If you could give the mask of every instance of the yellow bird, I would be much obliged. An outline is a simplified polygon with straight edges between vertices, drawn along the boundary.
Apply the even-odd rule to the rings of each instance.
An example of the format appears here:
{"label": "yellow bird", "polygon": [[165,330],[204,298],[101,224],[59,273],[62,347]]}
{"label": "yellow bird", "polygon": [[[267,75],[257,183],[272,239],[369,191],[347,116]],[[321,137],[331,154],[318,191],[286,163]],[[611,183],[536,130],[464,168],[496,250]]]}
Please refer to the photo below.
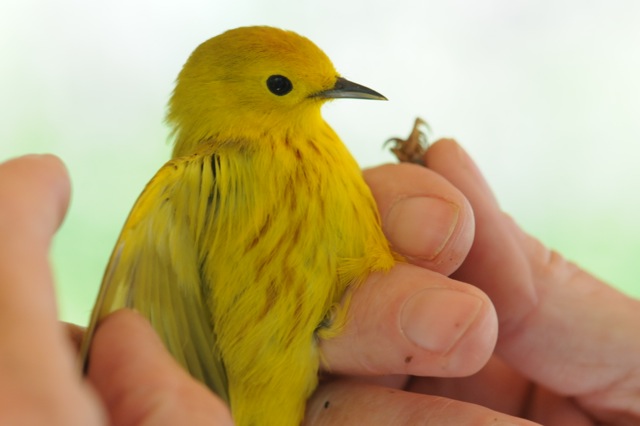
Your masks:
{"label": "yellow bird", "polygon": [[317,339],[335,336],[344,324],[348,290],[358,285],[373,271],[388,271],[397,261],[381,229],[377,207],[359,167],[339,137],[323,119],[320,110],[325,101],[337,98],[386,99],[379,93],[341,77],[323,51],[306,38],[289,31],[268,27],[247,27],[230,30],[201,44],[184,65],[169,103],[167,120],[173,127],[175,142],[173,156],[148,183],[127,219],[107,267],[82,351],[85,366],[92,335],[99,320],[118,308],[133,308],[148,318],[174,357],[192,374],[228,402],[237,426],[299,425],[304,416],[305,402],[316,387],[320,357]]}

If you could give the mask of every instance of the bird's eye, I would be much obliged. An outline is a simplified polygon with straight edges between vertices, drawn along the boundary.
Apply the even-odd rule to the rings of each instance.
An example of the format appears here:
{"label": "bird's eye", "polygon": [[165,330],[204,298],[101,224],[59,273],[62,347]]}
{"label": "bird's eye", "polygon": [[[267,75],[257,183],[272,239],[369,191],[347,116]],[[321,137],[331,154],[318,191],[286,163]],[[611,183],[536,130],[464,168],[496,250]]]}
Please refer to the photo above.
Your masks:
{"label": "bird's eye", "polygon": [[293,88],[291,81],[287,77],[280,75],[273,75],[268,78],[266,83],[269,90],[274,94],[278,96],[283,96],[289,93]]}

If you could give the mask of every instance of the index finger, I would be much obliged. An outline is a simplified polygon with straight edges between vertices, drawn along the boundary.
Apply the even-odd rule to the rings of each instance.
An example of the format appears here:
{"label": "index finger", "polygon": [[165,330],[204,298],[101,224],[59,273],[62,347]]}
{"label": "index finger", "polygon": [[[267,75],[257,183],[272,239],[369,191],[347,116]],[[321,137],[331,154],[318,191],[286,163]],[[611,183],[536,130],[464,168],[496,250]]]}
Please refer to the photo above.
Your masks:
{"label": "index finger", "polygon": [[69,181],[63,164],[55,156],[28,156],[8,161],[0,165],[0,327],[1,355],[29,364],[29,355],[41,358],[45,347],[49,356],[57,352],[53,348],[60,346],[62,329],[57,322],[52,273],[48,263],[48,254],[51,238],[63,219],[69,200]]}
{"label": "index finger", "polygon": [[438,174],[423,167],[405,163],[403,164],[389,164],[365,170],[364,177],[371,190],[379,209],[384,233],[392,245],[394,250],[406,257],[410,263],[448,276],[460,266],[470,249],[474,236],[474,217],[470,204],[460,191]]}

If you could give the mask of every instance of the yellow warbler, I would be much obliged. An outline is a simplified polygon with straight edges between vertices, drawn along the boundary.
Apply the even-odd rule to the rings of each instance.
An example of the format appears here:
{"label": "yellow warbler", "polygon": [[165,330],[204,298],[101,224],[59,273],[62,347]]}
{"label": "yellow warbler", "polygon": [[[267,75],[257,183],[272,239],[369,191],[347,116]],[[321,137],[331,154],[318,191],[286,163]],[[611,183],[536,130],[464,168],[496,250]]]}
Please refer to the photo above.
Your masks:
{"label": "yellow warbler", "polygon": [[146,186],[129,215],[108,264],[83,348],[85,361],[96,322],[114,310],[129,306],[148,318],[176,360],[229,403],[236,425],[298,425],[303,419],[305,402],[316,386],[319,363],[318,338],[330,338],[343,327],[347,300],[338,308],[347,289],[357,286],[373,271],[387,271],[396,260],[382,232],[376,206],[358,166],[338,136],[323,119],[319,109],[328,100],[336,98],[386,99],[381,94],[340,77],[328,57],[309,40],[295,33],[269,27],[247,27],[230,30],[199,45],[182,68],[169,104],[168,121],[173,127],[175,142],[172,160],[165,164]]}

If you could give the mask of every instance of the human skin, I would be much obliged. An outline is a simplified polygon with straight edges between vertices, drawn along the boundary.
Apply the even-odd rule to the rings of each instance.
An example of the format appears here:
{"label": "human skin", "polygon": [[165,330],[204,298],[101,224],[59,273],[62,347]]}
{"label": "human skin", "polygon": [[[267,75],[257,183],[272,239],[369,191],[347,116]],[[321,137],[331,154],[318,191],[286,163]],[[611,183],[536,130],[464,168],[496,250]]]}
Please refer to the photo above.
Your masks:
{"label": "human skin", "polygon": [[[349,424],[354,418],[365,424],[470,424],[532,424],[508,415],[525,416],[547,424],[593,424],[591,417],[626,425],[638,420],[637,413],[615,417],[621,410],[616,404],[638,404],[638,344],[633,341],[638,322],[638,302],[618,293],[554,255],[552,263],[543,262],[550,254],[502,214],[469,158],[453,141],[438,142],[426,153],[430,170],[408,165],[389,165],[366,171],[365,176],[379,204],[385,232],[395,248],[411,261],[385,276],[373,276],[354,293],[347,328],[341,337],[321,343],[327,370],[332,371],[309,402],[307,424]],[[131,311],[122,311],[107,317],[96,333],[88,381],[79,380],[75,367],[74,351],[65,328],[57,322],[52,278],[48,258],[49,243],[65,212],[69,196],[69,183],[63,165],[52,156],[22,158],[0,165],[0,348],[0,419],[3,424],[30,416],[33,424],[88,425],[107,424],[130,425],[199,424],[232,424],[225,406],[204,387],[190,378],[168,355],[146,321]],[[567,275],[592,284],[577,300],[555,289]],[[495,351],[498,311],[501,335]],[[614,320],[618,333],[605,335]],[[566,379],[554,381],[558,371],[567,372]],[[455,275],[461,282],[445,277],[461,265]],[[560,314],[544,307],[563,306]],[[574,362],[576,358],[587,360],[585,364]],[[613,358],[613,363],[596,362]],[[545,390],[532,382],[543,383]]]}
{"label": "human skin", "polygon": [[[54,294],[54,286],[48,255],[51,240],[63,218],[69,202],[70,184],[63,164],[53,156],[29,156],[0,164],[0,204],[2,208],[0,251],[0,348],[0,420],[22,419],[28,414],[34,424],[87,425],[111,423],[121,425],[148,424],[176,424],[176,419],[189,424],[230,424],[230,418],[225,406],[203,386],[189,377],[167,354],[147,322],[133,311],[121,311],[105,319],[96,333],[87,381],[81,381],[77,371],[73,344],[81,338],[81,330],[58,323]],[[416,326],[410,314],[405,322],[412,326],[412,333],[434,349],[449,344],[453,324],[465,324],[460,346],[482,355],[473,357],[461,356],[457,373],[468,374],[480,368],[492,352],[497,332],[495,312],[488,298],[473,286],[457,282],[418,266],[405,265],[389,275],[372,277],[361,288],[385,288],[412,275],[421,283],[412,289],[420,295],[435,288],[439,298],[461,306],[460,311],[451,310],[439,318],[441,328],[429,326],[430,334],[424,333],[426,317],[420,313],[436,309],[431,298],[418,298]],[[432,205],[434,231],[423,233],[421,245],[435,245],[435,250],[451,259],[443,264],[434,261],[442,271],[452,271],[470,248],[473,232],[473,219],[469,205],[461,194],[441,178],[432,181],[437,198],[448,199],[443,212]],[[348,354],[337,345],[327,346],[327,368],[356,374],[362,372],[362,366],[342,357]],[[368,372],[373,373],[382,367],[388,372],[405,365],[404,337],[398,341],[397,330],[388,328],[389,342],[400,341],[401,363],[391,360],[371,358]],[[431,357],[429,349],[415,354],[424,374],[441,374],[442,366],[429,367],[442,356]],[[453,228],[449,211],[457,212],[458,220]],[[442,248],[442,232],[449,236],[450,242]],[[467,319],[469,306],[473,307],[473,322]],[[403,307],[403,300],[397,299],[396,307]],[[411,298],[411,294],[400,292],[401,297]],[[409,206],[409,217],[416,206]]]}
{"label": "human skin", "polygon": [[[511,218],[502,212],[476,165],[454,140],[442,140],[431,146],[425,155],[426,169],[414,167],[412,185],[409,180],[400,183],[390,178],[400,166],[389,165],[367,171],[365,175],[382,212],[388,212],[398,200],[404,200],[409,189],[419,181],[429,181],[431,173],[442,176],[462,192],[472,206],[475,219],[475,238],[469,253],[452,277],[476,286],[490,296],[498,314],[500,331],[496,348],[487,365],[474,375],[455,379],[457,368],[429,378],[420,377],[424,370],[413,362],[406,366],[407,376],[395,376],[392,381],[398,390],[392,393],[389,389],[342,378],[338,378],[319,390],[310,404],[309,424],[341,424],[350,418],[357,418],[365,424],[390,424],[376,419],[392,420],[391,424],[499,424],[490,413],[491,409],[547,425],[640,425],[640,341],[637,337],[640,326],[640,301],[625,295],[585,272],[522,231]],[[392,297],[385,291],[362,288],[363,300],[357,293],[353,299],[351,329],[346,331],[358,344],[351,347],[354,352],[375,346],[375,342],[352,337],[375,335],[375,316],[394,320],[385,310],[385,301]],[[407,241],[396,242],[408,232],[401,224],[382,221],[391,242],[399,246]],[[428,228],[430,218],[424,210],[423,222],[413,221],[412,228]],[[456,353],[457,343],[443,355],[445,365],[449,355],[465,357]],[[404,282],[400,291],[412,292],[406,289],[419,284]],[[528,424],[510,417],[510,424]],[[385,373],[384,365],[371,373]],[[331,401],[325,410],[322,401]],[[360,309],[373,314],[361,315]],[[397,346],[385,350],[398,351]],[[355,353],[350,359],[359,359]]]}

